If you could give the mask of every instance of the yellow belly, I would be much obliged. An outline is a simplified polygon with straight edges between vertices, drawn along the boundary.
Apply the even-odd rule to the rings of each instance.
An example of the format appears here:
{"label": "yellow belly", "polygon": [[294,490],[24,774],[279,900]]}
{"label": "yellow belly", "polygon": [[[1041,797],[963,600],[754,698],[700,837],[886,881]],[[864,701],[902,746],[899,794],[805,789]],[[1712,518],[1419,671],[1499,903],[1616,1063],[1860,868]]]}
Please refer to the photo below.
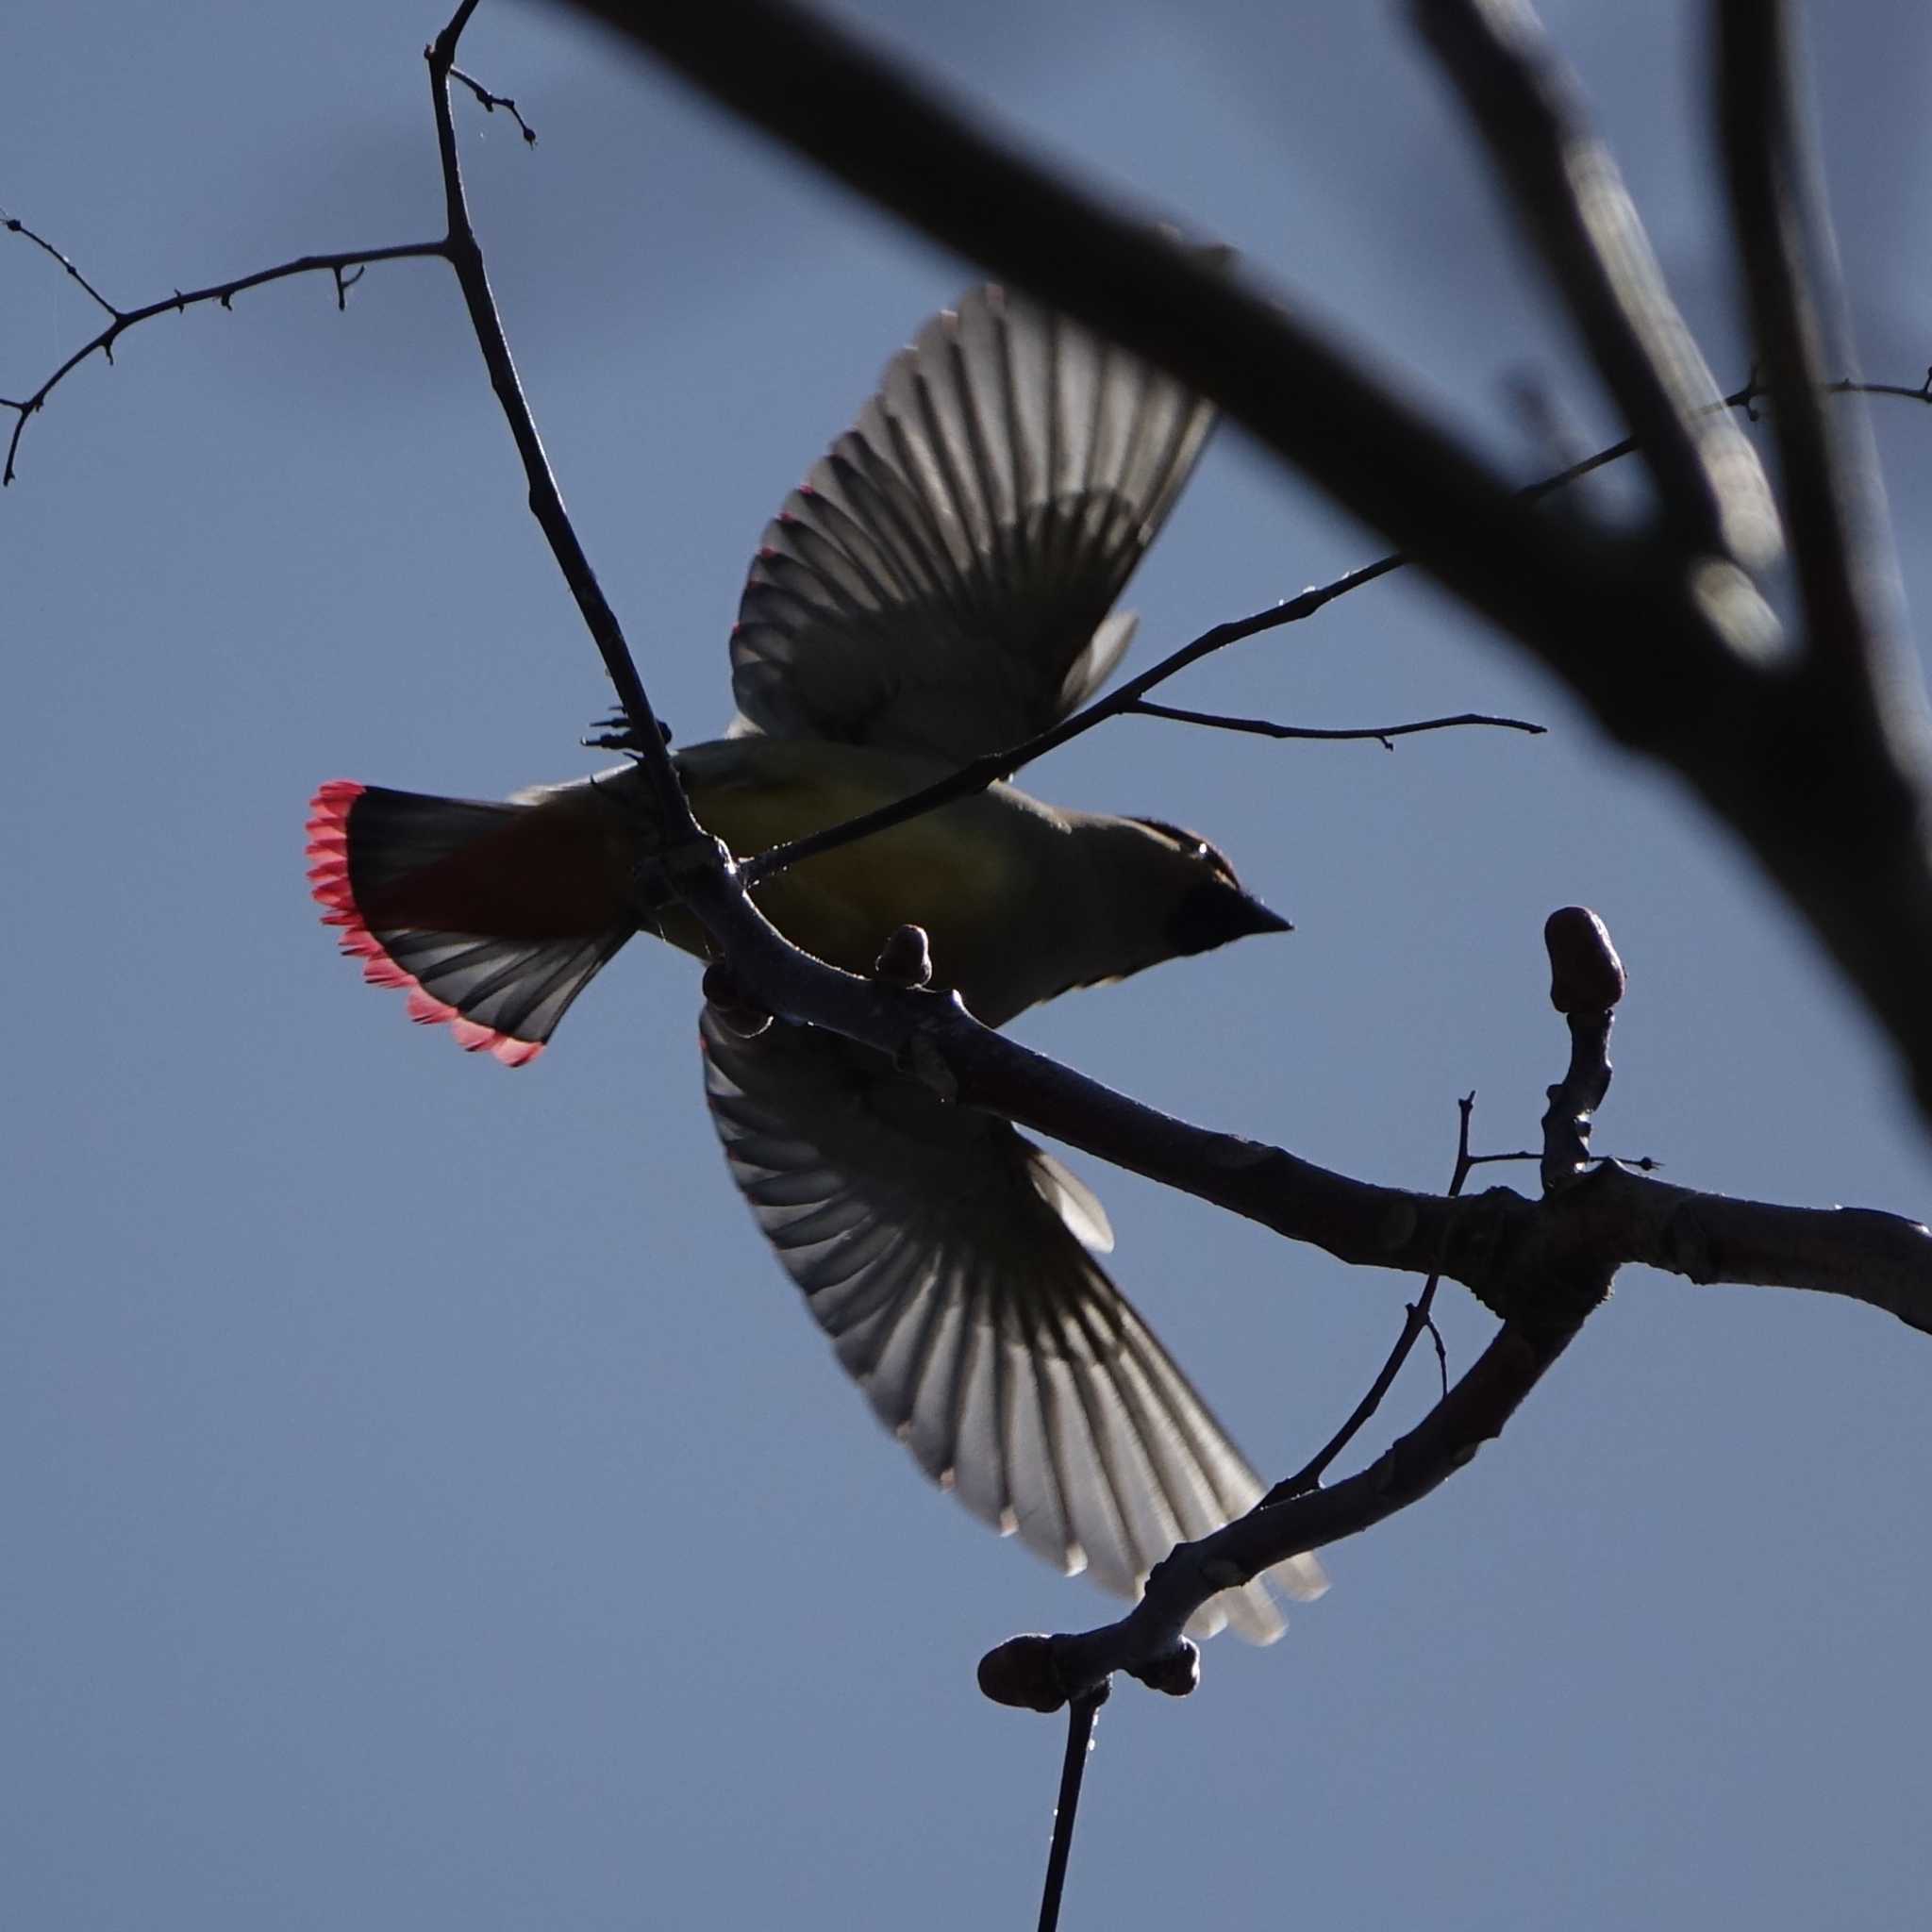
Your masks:
{"label": "yellow belly", "polygon": [[[1028,847],[1044,830],[1035,810],[982,794],[811,859],[760,887],[756,896],[766,915],[801,947],[851,972],[869,973],[886,936],[898,924],[915,922],[928,931],[940,982],[957,985],[965,963],[984,954],[988,936],[1021,915],[1031,871]],[[907,759],[843,748],[740,741],[683,755],[694,813],[738,857],[746,857],[844,821],[902,796],[941,773]],[[665,936],[693,951],[703,950],[695,933],[667,929]],[[728,750],[734,757],[708,759],[701,755]]]}

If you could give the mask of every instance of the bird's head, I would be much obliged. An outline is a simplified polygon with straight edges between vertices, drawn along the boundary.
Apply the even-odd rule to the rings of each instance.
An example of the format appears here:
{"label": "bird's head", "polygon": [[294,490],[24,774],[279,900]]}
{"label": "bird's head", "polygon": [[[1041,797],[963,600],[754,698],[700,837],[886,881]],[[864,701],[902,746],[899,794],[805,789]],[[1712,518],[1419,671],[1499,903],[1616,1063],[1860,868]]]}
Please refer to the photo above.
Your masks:
{"label": "bird's head", "polygon": [[1167,957],[1186,957],[1206,952],[1245,936],[1291,930],[1291,924],[1244,890],[1226,857],[1210,842],[1181,827],[1152,818],[1126,821],[1158,848],[1142,859],[1159,880],[1162,898],[1170,903],[1161,927]]}

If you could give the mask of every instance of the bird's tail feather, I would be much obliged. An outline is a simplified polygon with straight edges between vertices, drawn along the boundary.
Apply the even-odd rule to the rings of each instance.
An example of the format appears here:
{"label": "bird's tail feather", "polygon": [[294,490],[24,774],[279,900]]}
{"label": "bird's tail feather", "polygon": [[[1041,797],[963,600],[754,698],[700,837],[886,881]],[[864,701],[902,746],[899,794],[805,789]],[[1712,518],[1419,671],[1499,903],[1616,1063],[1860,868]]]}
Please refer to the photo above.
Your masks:
{"label": "bird's tail feather", "polygon": [[625,908],[624,866],[614,859],[593,799],[558,807],[455,800],[337,781],[322,786],[310,803],[307,851],[312,892],[345,953],[361,958],[368,982],[408,991],[408,1014],[421,1024],[448,1024],[460,1045],[513,1066],[534,1059],[576,995],[637,929]]}

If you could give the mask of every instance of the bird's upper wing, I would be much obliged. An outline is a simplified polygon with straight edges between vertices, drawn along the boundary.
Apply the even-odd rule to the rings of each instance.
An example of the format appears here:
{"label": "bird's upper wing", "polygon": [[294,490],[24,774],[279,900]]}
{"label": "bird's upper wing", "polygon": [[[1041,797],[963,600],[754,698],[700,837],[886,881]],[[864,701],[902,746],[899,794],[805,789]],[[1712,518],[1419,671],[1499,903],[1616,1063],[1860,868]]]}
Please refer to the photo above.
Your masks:
{"label": "bird's upper wing", "polygon": [[1213,421],[1210,406],[1133,356],[1019,292],[985,285],[930,321],[888,368],[879,391],[767,528],[745,590],[731,646],[738,730],[921,752],[957,762],[1009,745],[1050,726],[1100,686],[1128,643],[1133,619],[1107,615],[1189,475]]}
{"label": "bird's upper wing", "polygon": [[[822,1032],[779,1022],[750,1041],[726,1033],[707,1009],[702,1024],[709,1105],[732,1174],[846,1369],[923,1467],[977,1515],[1070,1572],[1082,1568],[1114,1593],[1137,1598],[1149,1570],[1179,1541],[1203,1536],[1253,1506],[1263,1486],[1157,1340],[1081,1244],[1109,1241],[1099,1205],[1067,1171],[991,1114],[947,1103],[875,1054]],[[1253,1641],[1270,1642],[1286,1625],[1278,1605],[1260,1579],[1211,1600],[1195,1622],[1200,1635],[1231,1624]],[[1267,1574],[1294,1597],[1315,1596],[1326,1584],[1319,1563],[1302,1556]]]}

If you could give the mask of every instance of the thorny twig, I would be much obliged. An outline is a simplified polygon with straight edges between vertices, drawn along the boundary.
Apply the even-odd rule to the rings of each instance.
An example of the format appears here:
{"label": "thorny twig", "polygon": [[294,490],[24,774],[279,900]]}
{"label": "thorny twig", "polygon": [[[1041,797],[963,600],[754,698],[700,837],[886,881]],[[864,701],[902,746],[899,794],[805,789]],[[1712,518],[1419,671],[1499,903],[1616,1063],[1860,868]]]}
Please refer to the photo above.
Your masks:
{"label": "thorny twig", "polygon": [[368,264],[403,259],[447,258],[447,244],[442,242],[419,242],[303,257],[221,283],[185,291],[177,290],[165,298],[122,311],[99,294],[62,256],[23,225],[9,219],[3,225],[39,243],[65,266],[110,317],[107,325],[63,360],[41,385],[24,399],[0,396],[0,407],[15,410],[16,417],[0,476],[0,486],[12,484],[16,475],[16,457],[27,420],[41,410],[55,389],[75,369],[98,352],[111,364],[115,344],[125,331],[161,315],[209,303],[227,308],[237,295],[276,281],[312,273],[331,273],[335,278],[339,308],[344,307],[346,291]]}

